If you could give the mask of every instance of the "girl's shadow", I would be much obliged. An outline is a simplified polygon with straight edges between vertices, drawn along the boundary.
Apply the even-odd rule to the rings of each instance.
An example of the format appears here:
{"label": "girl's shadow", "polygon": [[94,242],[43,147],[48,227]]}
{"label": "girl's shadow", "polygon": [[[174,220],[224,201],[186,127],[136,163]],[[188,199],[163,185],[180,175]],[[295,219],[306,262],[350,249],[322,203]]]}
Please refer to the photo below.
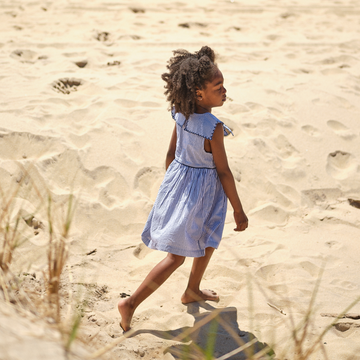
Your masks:
{"label": "girl's shadow", "polygon": [[[179,343],[166,348],[165,353],[169,353],[176,359],[197,359],[213,357],[218,358],[227,354],[226,359],[237,360],[246,360],[252,355],[260,351],[264,351],[264,355],[274,355],[273,351],[264,343],[259,342],[251,332],[240,331],[237,321],[237,308],[231,307],[217,309],[204,302],[191,303],[187,305],[187,312],[194,316],[195,321],[193,327],[185,327],[173,330],[166,331],[148,330],[137,330],[130,336],[134,336],[143,333],[148,333],[161,338],[174,341]],[[200,307],[208,311],[200,313]]]}

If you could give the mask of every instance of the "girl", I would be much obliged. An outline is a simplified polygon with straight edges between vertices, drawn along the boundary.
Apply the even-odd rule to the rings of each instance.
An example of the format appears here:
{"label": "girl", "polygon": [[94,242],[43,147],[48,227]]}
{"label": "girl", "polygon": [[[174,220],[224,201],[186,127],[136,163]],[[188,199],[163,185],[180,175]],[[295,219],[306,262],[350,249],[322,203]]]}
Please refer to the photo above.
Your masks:
{"label": "girl", "polygon": [[235,185],[233,176],[229,168],[224,146],[224,136],[232,132],[221,121],[211,114],[212,108],[222,106],[226,99],[226,92],[223,75],[215,63],[215,54],[211,48],[205,46],[193,54],[183,50],[174,51],[174,55],[169,61],[167,68],[169,72],[162,75],[165,85],[167,99],[170,103],[175,124],[166,158],[166,174],[142,234],[142,240],[150,248],[168,252],[167,256],[152,269],[138,289],[128,298],[119,301],[118,307],[121,317],[120,325],[124,331],[128,331],[135,309],[165,281],[182,264],[187,256],[194,257],[193,263],[187,287],[181,298],[183,304],[206,300],[219,301],[219,296],[211,290],[200,290],[200,282],[214,250],[218,247],[223,231],[228,197],[234,211],[235,231],[244,231],[248,225],[248,220],[243,210]]}

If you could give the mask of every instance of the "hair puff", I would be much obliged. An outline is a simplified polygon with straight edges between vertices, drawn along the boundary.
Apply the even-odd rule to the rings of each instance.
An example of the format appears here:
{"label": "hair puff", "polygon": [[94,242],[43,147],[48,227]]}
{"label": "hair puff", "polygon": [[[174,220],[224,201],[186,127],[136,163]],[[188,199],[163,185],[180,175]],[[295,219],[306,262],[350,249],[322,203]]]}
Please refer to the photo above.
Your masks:
{"label": "hair puff", "polygon": [[170,72],[162,74],[162,78],[166,83],[165,87],[166,91],[164,92],[170,104],[170,108],[175,107],[175,111],[181,113],[187,118],[196,111],[196,89],[204,89],[206,82],[211,81],[217,68],[215,62],[215,53],[209,46],[203,46],[198,52],[192,53],[182,49],[173,51],[173,56],[168,62],[167,68]]}

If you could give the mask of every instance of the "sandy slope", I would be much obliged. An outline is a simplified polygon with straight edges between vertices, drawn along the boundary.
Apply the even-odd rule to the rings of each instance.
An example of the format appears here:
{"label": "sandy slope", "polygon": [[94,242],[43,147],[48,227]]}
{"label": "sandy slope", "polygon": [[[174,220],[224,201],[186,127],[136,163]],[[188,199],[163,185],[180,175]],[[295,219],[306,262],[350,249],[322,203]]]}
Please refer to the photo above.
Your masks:
{"label": "sandy slope", "polygon": [[[277,343],[274,348],[278,356],[288,350],[290,313],[297,321],[304,315],[320,271],[324,267],[314,314],[315,325],[309,336],[309,345],[331,320],[320,313],[339,313],[359,295],[359,209],[351,205],[348,199],[360,200],[359,61],[360,57],[359,22],[360,7],[357,1],[199,1],[163,2],[61,1],[15,1],[0,4],[0,41],[0,180],[3,189],[13,188],[26,174],[21,166],[28,168],[32,179],[41,193],[47,186],[57,204],[66,203],[68,192],[74,192],[78,202],[71,235],[71,255],[64,276],[64,293],[87,297],[88,305],[82,324],[82,335],[94,350],[113,342],[121,335],[116,305],[120,293],[131,294],[148,272],[165,254],[149,251],[140,245],[140,235],[164,174],[164,159],[173,124],[164,99],[161,76],[172,50],[183,47],[194,52],[206,43],[216,50],[230,99],[222,108],[214,109],[214,114],[233,129],[235,136],[225,140],[228,156],[250,223],[249,230],[240,234],[234,233],[230,210],[222,244],[210,263],[203,285],[221,293],[220,317],[245,339],[252,334],[262,343]],[[139,307],[134,320],[135,335],[116,346],[107,353],[108,358],[130,359],[175,358],[174,349],[185,349],[187,345],[176,338],[181,329],[192,328],[211,308],[184,307],[179,301],[192,263],[189,259],[159,291]],[[359,359],[359,320],[344,319],[350,326],[331,329],[322,342],[329,360]],[[30,270],[40,276],[45,264],[45,234],[34,235],[29,231],[30,241],[18,250],[14,265],[17,271]],[[32,186],[28,180],[18,194],[14,213],[21,206],[32,213],[36,199],[26,190]],[[237,346],[226,328],[221,328],[216,346],[217,356],[223,355]],[[204,325],[191,339],[200,346],[207,339],[209,328]],[[46,224],[46,209],[40,209],[38,217]],[[69,303],[70,295],[64,297],[64,311]],[[360,314],[360,304],[350,311]],[[324,359],[320,353],[310,359]],[[268,303],[282,310],[286,315],[271,307]],[[248,305],[250,292],[253,308]],[[290,351],[288,359],[297,358]]]}

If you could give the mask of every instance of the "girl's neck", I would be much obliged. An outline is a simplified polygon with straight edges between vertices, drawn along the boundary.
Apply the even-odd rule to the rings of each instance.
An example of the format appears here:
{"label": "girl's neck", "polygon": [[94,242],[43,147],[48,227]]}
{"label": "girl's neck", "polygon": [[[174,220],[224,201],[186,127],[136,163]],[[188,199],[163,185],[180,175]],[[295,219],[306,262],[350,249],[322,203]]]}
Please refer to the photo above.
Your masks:
{"label": "girl's neck", "polygon": [[202,106],[197,104],[195,112],[196,113],[198,114],[211,113],[212,108],[211,110],[211,108],[203,107]]}

